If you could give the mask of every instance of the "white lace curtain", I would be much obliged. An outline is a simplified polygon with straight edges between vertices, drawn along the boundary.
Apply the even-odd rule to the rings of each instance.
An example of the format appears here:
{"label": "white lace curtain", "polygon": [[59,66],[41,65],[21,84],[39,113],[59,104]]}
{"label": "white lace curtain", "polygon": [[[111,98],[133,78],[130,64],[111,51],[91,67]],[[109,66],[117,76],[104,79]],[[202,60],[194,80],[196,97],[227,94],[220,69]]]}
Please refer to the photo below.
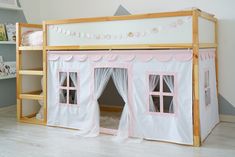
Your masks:
{"label": "white lace curtain", "polygon": [[[150,92],[153,92],[155,88],[156,88],[159,83],[160,77],[159,75],[150,75],[149,78],[149,88]],[[152,112],[159,112],[158,108],[155,107],[154,102],[152,97],[150,96],[149,100],[150,98],[149,111]]]}
{"label": "white lace curtain", "polygon": [[[60,81],[59,79],[60,86],[63,86],[64,82],[67,77],[67,73],[65,72],[61,72],[59,73],[60,77],[59,75]],[[64,94],[66,93],[62,92],[64,91],[60,89],[59,92],[60,102],[66,102],[66,98]]]}
{"label": "white lace curtain", "polygon": [[120,95],[124,101],[125,103],[122,113],[121,118],[119,124],[117,136],[117,139],[120,140],[128,138],[129,132],[129,127],[128,129],[130,122],[130,114],[128,100],[128,73],[126,69],[116,68],[113,71],[112,76],[114,83]]}
{"label": "white lace curtain", "polygon": [[[163,77],[163,78],[168,87],[169,88],[171,93],[174,93],[174,77],[170,75],[166,75],[164,76]],[[173,99],[175,98],[172,98],[169,108],[169,113],[174,113],[174,106]]]}
{"label": "white lace curtain", "polygon": [[[75,88],[78,89],[77,86],[78,86],[77,73],[75,72],[70,72],[69,75]],[[74,97],[74,99],[73,104],[77,104],[77,90],[75,90]],[[71,94],[70,92],[70,96],[73,96]]]}
{"label": "white lace curtain", "polygon": [[96,68],[94,74],[94,95],[92,103],[87,106],[86,119],[85,117],[84,125],[80,130],[78,134],[83,136],[86,137],[93,137],[98,136],[100,129],[99,131],[100,125],[99,121],[100,117],[100,114],[98,100],[106,86],[110,78],[112,73],[112,69],[108,68]]}
{"label": "white lace curtain", "polygon": [[100,114],[98,100],[105,88],[111,76],[117,89],[119,93],[123,99],[125,103],[125,104],[121,117],[118,130],[117,139],[120,140],[125,139],[128,137],[129,133],[130,113],[128,103],[128,74],[126,69],[116,68],[96,68],[95,70],[94,81],[95,79],[94,86],[94,93],[93,102],[89,105],[88,106],[87,111],[89,111],[86,116],[83,127],[79,130],[78,135],[81,135],[85,137],[93,137],[98,135],[99,133],[100,124],[99,120],[100,118]]}

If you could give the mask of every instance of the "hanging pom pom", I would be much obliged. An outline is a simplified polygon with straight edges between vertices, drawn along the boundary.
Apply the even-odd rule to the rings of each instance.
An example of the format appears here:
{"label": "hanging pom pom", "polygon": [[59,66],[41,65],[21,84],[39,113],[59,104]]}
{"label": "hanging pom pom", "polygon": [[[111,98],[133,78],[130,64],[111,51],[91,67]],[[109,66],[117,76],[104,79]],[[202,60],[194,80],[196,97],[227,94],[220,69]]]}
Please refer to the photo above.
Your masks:
{"label": "hanging pom pom", "polygon": [[62,29],[62,33],[65,34],[66,34],[66,30],[64,29]]}
{"label": "hanging pom pom", "polygon": [[141,36],[144,37],[146,36],[146,32],[145,31],[141,33]]}
{"label": "hanging pom pom", "polygon": [[89,33],[85,33],[85,36],[84,37],[88,39],[90,39],[90,34]]}
{"label": "hanging pom pom", "polygon": [[75,34],[76,36],[76,37],[80,38],[81,37],[80,32],[79,32]]}
{"label": "hanging pom pom", "polygon": [[130,32],[126,35],[130,38],[134,37],[134,33],[132,32]]}
{"label": "hanging pom pom", "polygon": [[50,25],[49,28],[52,29],[55,27],[52,25]]}
{"label": "hanging pom pom", "polygon": [[85,36],[86,35],[82,32],[80,32],[80,38],[84,38]]}
{"label": "hanging pom pom", "polygon": [[63,31],[61,30],[63,29],[59,28],[57,29],[58,33],[61,33]]}
{"label": "hanging pom pom", "polygon": [[66,36],[70,36],[71,34],[72,33],[68,30],[67,32],[66,30]]}
{"label": "hanging pom pom", "polygon": [[109,40],[111,39],[111,35],[110,34],[106,34],[106,39]]}
{"label": "hanging pom pom", "polygon": [[70,35],[72,36],[76,36],[76,32],[71,32]]}
{"label": "hanging pom pom", "polygon": [[97,34],[96,37],[97,40],[100,40],[101,39],[101,35],[99,34]]}
{"label": "hanging pom pom", "polygon": [[58,27],[55,26],[54,29],[57,33],[58,30]]}
{"label": "hanging pom pom", "polygon": [[159,29],[155,27],[156,28],[153,28],[151,32],[154,34],[158,33],[159,31]]}
{"label": "hanging pom pom", "polygon": [[134,37],[139,38],[141,34],[139,33],[141,32],[135,32],[134,35]]}
{"label": "hanging pom pom", "polygon": [[115,41],[118,37],[117,35],[113,35],[112,37]]}

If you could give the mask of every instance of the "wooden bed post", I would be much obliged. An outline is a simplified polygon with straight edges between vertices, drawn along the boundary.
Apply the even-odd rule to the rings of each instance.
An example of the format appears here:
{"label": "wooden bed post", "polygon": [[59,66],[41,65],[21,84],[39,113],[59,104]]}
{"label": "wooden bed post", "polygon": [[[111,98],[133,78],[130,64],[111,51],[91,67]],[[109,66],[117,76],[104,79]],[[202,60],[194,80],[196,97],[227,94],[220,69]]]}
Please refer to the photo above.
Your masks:
{"label": "wooden bed post", "polygon": [[198,32],[199,34],[198,27],[198,10],[193,10],[192,24],[193,26],[193,144],[195,147],[199,147],[201,145],[200,128],[200,122],[199,103],[199,37]]}
{"label": "wooden bed post", "polygon": [[47,124],[47,50],[46,52],[47,40],[46,36],[47,34],[47,24],[46,26],[45,22],[43,22],[43,89],[44,95],[43,93],[44,97],[43,99],[44,103],[43,107],[44,113],[44,123]]}
{"label": "wooden bed post", "polygon": [[17,106],[17,119],[19,122],[22,116],[22,101],[19,97],[19,95],[21,92],[21,82],[22,82],[20,74],[19,76],[19,71],[21,68],[21,50],[19,50],[20,45],[21,41],[21,27],[20,23],[16,23],[16,38],[17,36],[16,41],[16,90]]}

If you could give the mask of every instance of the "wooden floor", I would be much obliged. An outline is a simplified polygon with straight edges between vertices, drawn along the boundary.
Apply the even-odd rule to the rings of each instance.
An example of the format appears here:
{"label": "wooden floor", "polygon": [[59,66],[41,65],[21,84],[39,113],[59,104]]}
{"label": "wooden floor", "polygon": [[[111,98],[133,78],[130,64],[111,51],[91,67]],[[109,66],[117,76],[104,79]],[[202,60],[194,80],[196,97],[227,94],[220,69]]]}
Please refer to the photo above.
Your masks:
{"label": "wooden floor", "polygon": [[27,124],[16,123],[15,110],[14,106],[9,108],[0,109],[0,157],[74,157],[106,157],[110,156],[112,157],[116,156],[121,157],[190,157],[197,157],[201,156],[206,157],[235,157],[235,123],[220,123],[214,130],[203,145],[202,147],[198,148],[187,146],[181,146],[181,145],[149,141],[141,141],[140,143],[132,141],[120,144],[112,141],[112,136],[104,135],[94,138],[84,138],[75,136],[76,131],[72,130],[57,128]]}

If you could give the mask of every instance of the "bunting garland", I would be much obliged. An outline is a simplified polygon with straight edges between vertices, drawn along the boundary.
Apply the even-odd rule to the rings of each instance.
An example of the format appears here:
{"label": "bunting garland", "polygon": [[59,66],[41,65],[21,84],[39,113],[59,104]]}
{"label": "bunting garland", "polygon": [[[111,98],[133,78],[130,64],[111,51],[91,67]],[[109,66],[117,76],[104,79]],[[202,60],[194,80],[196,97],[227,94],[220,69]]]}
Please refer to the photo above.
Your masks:
{"label": "bunting garland", "polygon": [[117,34],[105,33],[98,33],[80,32],[82,31],[77,32],[65,29],[57,25],[58,26],[51,25],[50,28],[52,30],[56,32],[56,33],[63,34],[67,36],[78,37],[76,38],[82,39],[86,39],[105,40],[120,40],[124,39],[141,38],[146,37],[151,35],[155,35],[165,30],[167,30],[177,28],[191,21],[191,17],[189,16],[190,17],[185,17],[177,20],[165,26],[156,26],[148,30],[136,32],[134,30],[133,32],[131,31],[126,32]]}

